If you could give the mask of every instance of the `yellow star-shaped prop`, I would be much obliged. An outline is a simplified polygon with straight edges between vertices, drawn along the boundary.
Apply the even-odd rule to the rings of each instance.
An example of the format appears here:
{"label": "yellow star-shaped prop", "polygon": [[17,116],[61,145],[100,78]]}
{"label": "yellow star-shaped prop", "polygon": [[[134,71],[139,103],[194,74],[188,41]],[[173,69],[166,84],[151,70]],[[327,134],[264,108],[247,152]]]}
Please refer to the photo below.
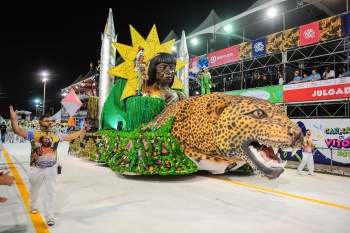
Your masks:
{"label": "yellow star-shaped prop", "polygon": [[[175,39],[169,41],[162,44],[160,44],[157,31],[154,24],[146,40],[129,24],[132,41],[132,46],[130,46],[115,42],[113,44],[120,55],[123,58],[124,62],[115,67],[108,71],[109,74],[126,79],[127,81],[121,97],[121,101],[122,100],[131,96],[134,96],[138,88],[138,72],[134,68],[134,60],[139,50],[137,49],[140,47],[144,48],[145,61],[149,60],[156,54],[160,52],[172,53],[172,49]],[[184,89],[184,86],[178,77],[175,75],[174,79],[174,83],[171,88],[176,89]],[[176,71],[182,68],[186,63],[186,62],[177,59],[176,67]],[[147,73],[148,68],[147,66],[146,71]]]}

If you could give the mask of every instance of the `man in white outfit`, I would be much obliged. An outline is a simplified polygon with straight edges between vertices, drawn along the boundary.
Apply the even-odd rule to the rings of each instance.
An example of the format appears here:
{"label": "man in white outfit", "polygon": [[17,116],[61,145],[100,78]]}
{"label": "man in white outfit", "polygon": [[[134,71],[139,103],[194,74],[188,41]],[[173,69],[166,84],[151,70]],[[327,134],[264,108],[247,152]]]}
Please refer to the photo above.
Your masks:
{"label": "man in white outfit", "polygon": [[311,138],[311,131],[312,130],[308,129],[306,130],[306,134],[304,138],[304,145],[302,155],[302,161],[300,165],[298,166],[297,171],[299,175],[302,175],[302,173],[301,173],[306,164],[307,164],[308,168],[308,175],[312,175],[313,177],[314,167],[314,162],[313,158],[314,150],[313,142]]}
{"label": "man in white outfit", "polygon": [[335,78],[335,72],[334,70],[330,70],[330,68],[328,65],[325,69],[325,70],[323,74],[322,79],[325,80]]}
{"label": "man in white outfit", "polygon": [[54,212],[56,196],[55,190],[58,173],[57,166],[57,149],[59,142],[73,140],[91,128],[90,125],[85,125],[82,129],[71,134],[59,133],[61,132],[56,133],[52,132],[52,125],[53,121],[49,115],[43,115],[39,118],[40,130],[21,128],[17,122],[17,113],[14,111],[12,106],[10,106],[10,113],[11,123],[14,133],[30,141],[31,147],[30,167],[28,171],[29,187],[29,193],[30,195],[29,200],[30,212],[35,215],[38,211],[37,206],[37,202],[41,186],[44,185],[44,201],[43,205],[44,209],[43,214],[46,219],[47,225],[51,226],[55,224],[54,216]]}

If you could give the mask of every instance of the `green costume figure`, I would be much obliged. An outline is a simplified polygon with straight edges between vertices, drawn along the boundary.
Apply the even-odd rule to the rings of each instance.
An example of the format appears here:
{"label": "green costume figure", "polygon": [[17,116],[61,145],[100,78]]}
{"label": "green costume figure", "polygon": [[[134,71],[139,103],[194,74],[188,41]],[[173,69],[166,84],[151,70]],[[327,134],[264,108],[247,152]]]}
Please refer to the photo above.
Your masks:
{"label": "green costume figure", "polygon": [[203,66],[203,73],[200,74],[200,78],[201,92],[202,96],[204,94],[210,94],[210,89],[212,85],[211,79],[211,75],[210,75],[208,67]]}

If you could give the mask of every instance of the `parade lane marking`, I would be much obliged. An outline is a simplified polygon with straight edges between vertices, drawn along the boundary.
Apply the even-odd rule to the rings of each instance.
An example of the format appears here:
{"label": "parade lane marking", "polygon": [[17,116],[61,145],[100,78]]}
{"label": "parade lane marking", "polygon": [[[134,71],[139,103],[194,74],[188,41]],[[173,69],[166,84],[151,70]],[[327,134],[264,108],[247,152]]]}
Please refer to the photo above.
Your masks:
{"label": "parade lane marking", "polygon": [[3,153],[6,160],[8,164],[10,170],[15,179],[15,183],[18,189],[23,202],[28,212],[30,218],[36,231],[37,232],[44,233],[48,233],[50,232],[47,225],[46,224],[39,211],[35,214],[31,214],[29,204],[28,206],[29,195],[28,191],[21,177],[18,172],[9,155],[4,146],[3,148]]}
{"label": "parade lane marking", "polygon": [[346,206],[334,203],[323,201],[311,198],[301,196],[284,192],[271,189],[253,185],[248,184],[240,182],[229,180],[222,178],[210,176],[207,176],[207,177],[218,180],[230,183],[237,185],[246,187],[267,192],[290,197],[303,200],[312,202],[324,205],[335,207],[347,210],[350,210],[350,206]]}

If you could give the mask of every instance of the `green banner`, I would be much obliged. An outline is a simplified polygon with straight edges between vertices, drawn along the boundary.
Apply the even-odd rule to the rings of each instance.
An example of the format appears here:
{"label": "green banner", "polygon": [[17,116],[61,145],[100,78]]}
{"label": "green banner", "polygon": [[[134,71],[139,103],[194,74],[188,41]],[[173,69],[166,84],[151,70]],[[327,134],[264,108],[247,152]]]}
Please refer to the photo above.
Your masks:
{"label": "green banner", "polygon": [[264,99],[274,103],[283,103],[283,85],[274,85],[276,86],[265,87],[253,88],[249,89],[230,91],[224,93],[230,94],[241,95],[254,97]]}

